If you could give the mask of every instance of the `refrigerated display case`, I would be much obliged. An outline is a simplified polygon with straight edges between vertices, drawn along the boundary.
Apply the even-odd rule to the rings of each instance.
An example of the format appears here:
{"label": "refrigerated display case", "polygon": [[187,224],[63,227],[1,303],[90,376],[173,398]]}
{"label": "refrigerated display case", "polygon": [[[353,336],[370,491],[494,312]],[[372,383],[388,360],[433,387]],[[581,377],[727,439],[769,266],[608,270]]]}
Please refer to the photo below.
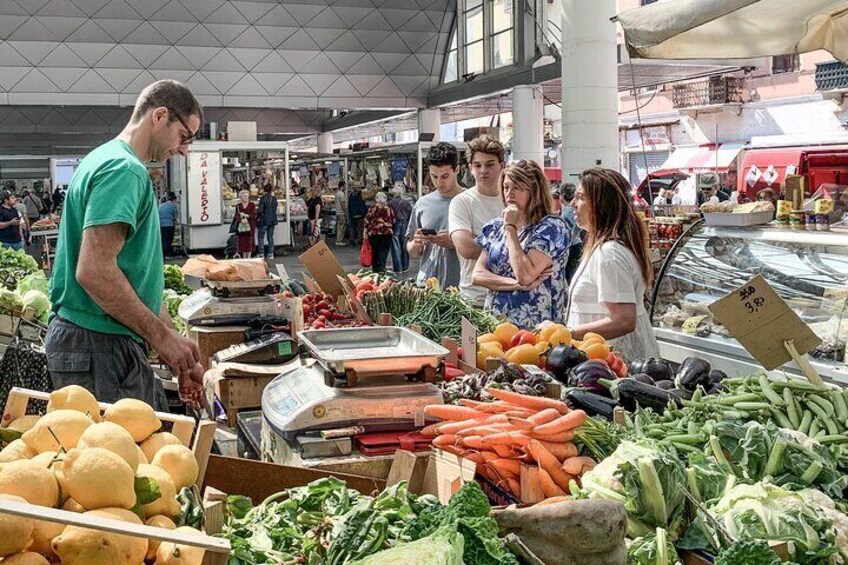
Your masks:
{"label": "refrigerated display case", "polygon": [[[679,363],[688,356],[697,355],[710,360],[716,367],[738,376],[750,374],[762,369],[756,361],[711,315],[707,306],[736,289],[757,274],[762,275],[783,299],[822,340],[821,344],[809,353],[814,367],[824,378],[835,382],[848,383],[845,355],[848,336],[848,313],[845,306],[848,293],[848,233],[832,231],[803,231],[767,226],[738,228],[709,226],[700,221],[687,230],[671,250],[657,276],[651,302],[651,316],[663,358]],[[793,361],[773,372],[801,374]]]}

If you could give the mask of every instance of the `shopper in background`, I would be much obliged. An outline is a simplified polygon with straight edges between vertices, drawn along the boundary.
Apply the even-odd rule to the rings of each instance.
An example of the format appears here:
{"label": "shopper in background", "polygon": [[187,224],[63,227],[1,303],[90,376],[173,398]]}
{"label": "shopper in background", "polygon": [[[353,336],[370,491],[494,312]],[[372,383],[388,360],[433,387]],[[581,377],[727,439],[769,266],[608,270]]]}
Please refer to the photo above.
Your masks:
{"label": "shopper in background", "polygon": [[346,185],[344,181],[340,181],[334,195],[335,196],[336,228],[336,246],[346,246],[344,239],[347,234],[348,220],[348,194],[346,189]]}
{"label": "shopper in background", "polygon": [[417,283],[423,283],[430,278],[435,278],[443,288],[459,285],[460,275],[460,268],[457,254],[449,233],[449,211],[451,200],[463,191],[456,178],[459,172],[459,156],[457,150],[453,145],[442,142],[431,147],[427,158],[429,176],[436,190],[420,198],[414,206],[406,234],[408,251],[412,257],[421,257]]}
{"label": "shopper in background", "polygon": [[561,190],[561,194],[563,205],[561,216],[566,223],[570,231],[570,243],[568,260],[566,266],[566,280],[570,284],[579,263],[583,248],[583,232],[577,224],[574,211],[572,204],[576,188],[573,183],[565,183]]}
{"label": "shopper in background", "polygon": [[255,233],[257,222],[257,212],[256,205],[250,201],[250,192],[247,190],[241,190],[238,195],[239,201],[236,206],[234,217],[234,222],[236,226],[237,238],[236,236],[237,251],[242,258],[250,258],[255,248]]}
{"label": "shopper in background", "polygon": [[51,283],[52,316],[44,344],[54,388],[75,384],[88,388],[100,401],[112,403],[122,398],[136,398],[160,409],[168,410],[163,390],[148,361],[145,342],[157,351],[159,357],[178,377],[181,396],[191,402],[202,394],[203,369],[197,344],[176,332],[162,300],[164,279],[156,196],[145,164],[151,161],[163,162],[176,154],[186,155],[202,120],[202,108],[186,86],[174,80],[161,80],[142,90],[128,123],[118,137],[93,150],[80,163],[72,179],[65,204]]}
{"label": "shopper in background", "polygon": [[520,327],[531,328],[546,320],[558,320],[565,309],[568,285],[565,276],[570,240],[570,230],[564,221],[553,213],[553,203],[549,181],[536,161],[521,160],[507,166],[500,175],[499,187],[505,207],[501,217],[486,224],[477,240],[482,249],[473,273],[473,284],[489,289],[486,305]]}
{"label": "shopper in background", "polygon": [[25,246],[31,244],[31,226],[28,211],[25,203],[24,203],[22,198],[18,198],[16,194],[13,204],[20,217],[23,224],[23,242]]}
{"label": "shopper in background", "polygon": [[406,273],[409,269],[409,253],[405,244],[405,234],[406,234],[413,208],[413,203],[404,198],[404,186],[402,182],[397,182],[392,190],[392,196],[388,204],[394,215],[392,250],[392,258],[393,270],[397,273]]}
{"label": "shopper in background", "polygon": [[166,197],[163,203],[160,204],[158,211],[162,244],[163,257],[167,258],[173,255],[173,240],[175,232],[175,227],[179,222],[179,209],[176,203],[177,198],[175,192],[169,192]]}
{"label": "shopper in background", "polygon": [[349,241],[351,245],[358,246],[362,245],[362,222],[366,214],[368,209],[362,196],[362,189],[359,187],[354,187],[350,192],[348,203],[349,223],[349,230],[350,232]]}
{"label": "shopper in background", "polygon": [[274,193],[272,185],[267,182],[263,188],[264,193],[259,202],[257,217],[258,245],[258,254],[268,260],[273,260],[275,251],[274,232],[278,223],[278,201]]}
{"label": "shopper in background", "polygon": [[53,192],[52,197],[53,208],[54,212],[59,212],[64,202],[65,197],[60,187],[58,185]]}
{"label": "shopper in background", "polygon": [[29,220],[29,224],[32,225],[40,219],[44,206],[42,201],[36,194],[34,189],[25,189],[23,201],[26,208],[26,213]]}
{"label": "shopper in background", "polygon": [[658,206],[663,206],[667,204],[667,200],[666,193],[665,189],[659,188],[655,197],[653,201],[653,206],[657,207]]}
{"label": "shopper in background", "polygon": [[679,193],[679,186],[675,186],[671,191],[672,193],[671,200],[670,204],[677,206],[682,205],[682,198]]}
{"label": "shopper in background", "polygon": [[23,232],[24,222],[15,206],[16,199],[15,195],[8,191],[3,191],[0,195],[0,243],[4,247],[15,249],[23,249],[24,234]]}
{"label": "shopper in background", "polygon": [[459,287],[461,294],[482,307],[485,302],[487,289],[472,284],[475,265],[482,249],[476,239],[482,232],[483,227],[491,221],[501,216],[504,206],[498,183],[504,166],[506,152],[504,146],[492,136],[484,135],[473,139],[467,146],[467,151],[471,172],[475,180],[475,186],[460,193],[450,202],[449,228],[452,241],[456,248],[461,268]]}
{"label": "shopper in background", "polygon": [[310,247],[318,243],[321,238],[321,216],[323,208],[323,204],[320,192],[317,188],[312,187],[307,192],[307,198],[306,203],[308,212],[309,228],[309,233],[308,240]]}
{"label": "shopper in background", "polygon": [[364,220],[364,237],[367,237],[371,247],[373,259],[371,268],[375,272],[382,273],[386,271],[386,263],[392,246],[394,217],[392,210],[387,204],[387,195],[383,192],[378,192],[375,196],[375,203],[368,211]]}
{"label": "shopper in background", "polygon": [[48,188],[44,188],[44,189],[40,196],[43,206],[42,211],[44,215],[49,215],[52,211],[53,208],[51,196]]}
{"label": "shopper in background", "polygon": [[628,360],[640,357],[659,357],[659,349],[645,305],[647,289],[651,286],[653,271],[648,252],[646,226],[637,216],[629,198],[630,185],[619,172],[607,169],[595,168],[584,171],[574,199],[577,224],[587,232],[582,259],[571,286],[566,322],[576,339],[582,339],[586,333],[593,332],[604,336]]}

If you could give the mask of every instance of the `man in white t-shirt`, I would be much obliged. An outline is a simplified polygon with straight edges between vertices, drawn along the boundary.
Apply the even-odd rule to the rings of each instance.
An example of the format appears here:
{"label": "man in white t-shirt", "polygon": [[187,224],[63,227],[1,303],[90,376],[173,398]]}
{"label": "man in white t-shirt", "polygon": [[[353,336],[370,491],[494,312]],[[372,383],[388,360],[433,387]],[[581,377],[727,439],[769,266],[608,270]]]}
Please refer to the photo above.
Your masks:
{"label": "man in white t-shirt", "polygon": [[460,282],[460,293],[482,308],[488,290],[471,284],[474,268],[481,251],[476,239],[485,224],[492,220],[501,217],[504,206],[499,190],[498,182],[505,163],[505,150],[503,145],[492,136],[482,135],[471,141],[467,146],[467,153],[471,172],[476,182],[475,186],[462,192],[451,201],[449,213],[449,232],[459,257],[461,271]]}

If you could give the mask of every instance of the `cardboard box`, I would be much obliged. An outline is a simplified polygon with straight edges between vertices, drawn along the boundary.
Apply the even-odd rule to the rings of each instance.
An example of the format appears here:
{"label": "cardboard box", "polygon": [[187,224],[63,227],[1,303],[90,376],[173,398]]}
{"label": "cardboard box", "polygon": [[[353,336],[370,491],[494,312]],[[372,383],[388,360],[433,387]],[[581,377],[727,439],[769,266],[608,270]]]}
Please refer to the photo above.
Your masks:
{"label": "cardboard box", "polygon": [[233,345],[240,344],[245,342],[245,326],[218,326],[214,327],[194,326],[187,327],[187,334],[189,338],[197,343],[200,350],[201,358],[201,364],[206,372],[212,367],[211,359],[214,354]]}
{"label": "cardboard box", "polygon": [[227,378],[214,368],[204,374],[204,387],[209,405],[213,406],[213,397],[217,397],[223,406],[227,416],[227,425],[232,428],[237,425],[237,414],[240,409],[256,409],[261,407],[262,393],[266,387],[278,374],[259,376]]}
{"label": "cardboard box", "polygon": [[319,479],[333,476],[346,482],[348,486],[364,494],[369,494],[380,491],[385,487],[385,481],[361,476],[263,462],[212,455],[210,457],[205,478],[204,487],[212,487],[229,494],[239,494],[248,496],[256,505],[269,496],[287,488],[302,486]]}

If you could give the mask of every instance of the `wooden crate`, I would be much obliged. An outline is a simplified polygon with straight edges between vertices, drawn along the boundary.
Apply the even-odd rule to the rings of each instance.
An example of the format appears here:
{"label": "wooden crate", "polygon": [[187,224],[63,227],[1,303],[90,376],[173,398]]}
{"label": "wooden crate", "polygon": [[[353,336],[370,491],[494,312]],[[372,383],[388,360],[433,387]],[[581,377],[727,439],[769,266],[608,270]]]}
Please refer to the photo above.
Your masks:
{"label": "wooden crate", "polygon": [[205,371],[211,369],[212,358],[215,354],[233,345],[245,343],[245,330],[248,328],[244,326],[223,326],[215,327],[191,326],[187,328],[187,336],[198,344],[201,356],[201,364]]}
{"label": "wooden crate", "polygon": [[225,377],[213,368],[204,375],[204,385],[206,396],[211,407],[216,396],[226,412],[228,426],[232,428],[236,427],[238,411],[242,409],[256,409],[261,407],[262,394],[266,386],[277,377],[279,373],[257,376]]}
{"label": "wooden crate", "polygon": [[[216,425],[213,421],[202,421],[196,423],[194,419],[186,416],[160,412],[156,412],[156,416],[163,422],[170,423],[172,427],[171,432],[186,446],[192,449],[199,466],[199,472],[197,482],[198,486],[202,484],[213,442]],[[45,401],[49,400],[50,393],[26,389],[13,386],[9,394],[0,423],[0,427],[5,427],[14,420],[26,414],[26,410],[30,400],[38,400]],[[99,403],[101,411],[105,411],[111,405],[107,403]]]}
{"label": "wooden crate", "polygon": [[[149,539],[174,542],[205,549],[204,565],[226,565],[231,545],[227,540],[206,535],[191,535],[164,529],[128,523],[120,520],[89,516],[65,510],[9,501],[0,500],[0,512],[25,517]],[[199,466],[197,486],[203,485],[216,427],[216,423],[209,421],[195,423],[193,418],[167,413],[155,412],[160,421],[170,423],[172,427],[171,431],[183,444],[192,449]],[[29,400],[49,400],[49,393],[14,387],[10,392],[5,406],[0,426],[4,427],[25,414]],[[219,523],[215,516],[222,515],[223,503],[218,501],[205,502],[205,509],[209,514],[210,520]],[[111,404],[99,403],[101,411],[105,411]],[[214,531],[206,529],[207,533],[218,533],[219,529]]]}

